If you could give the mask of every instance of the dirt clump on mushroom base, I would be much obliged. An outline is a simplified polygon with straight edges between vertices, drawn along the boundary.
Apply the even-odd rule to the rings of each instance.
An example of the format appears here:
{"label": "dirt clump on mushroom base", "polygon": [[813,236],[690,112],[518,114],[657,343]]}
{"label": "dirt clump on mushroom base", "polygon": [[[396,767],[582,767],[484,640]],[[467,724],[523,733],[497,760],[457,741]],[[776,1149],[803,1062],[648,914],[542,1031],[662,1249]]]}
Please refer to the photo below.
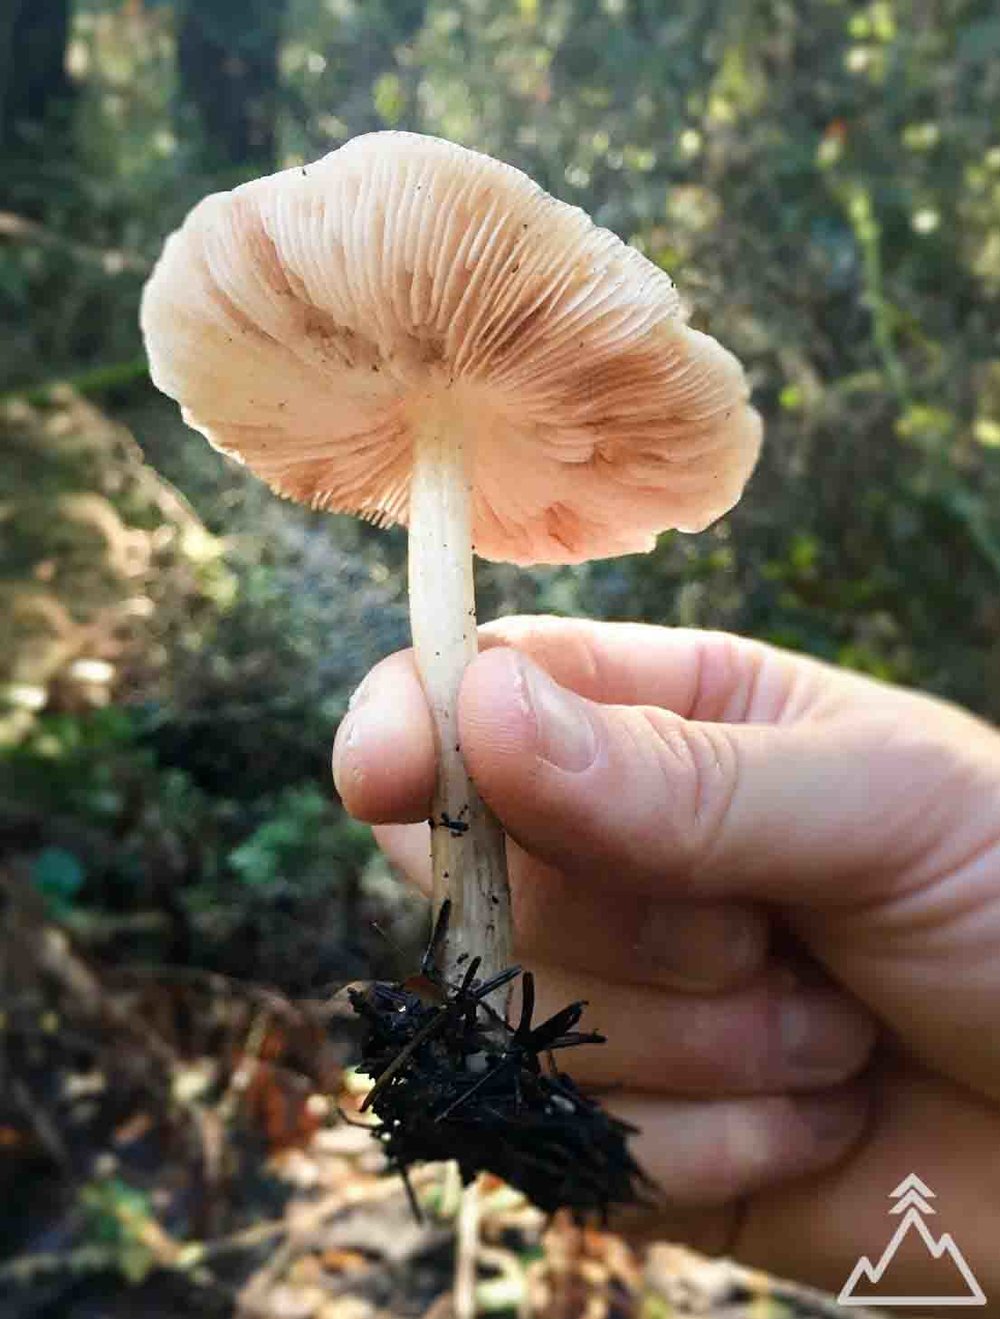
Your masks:
{"label": "dirt clump on mushroom base", "polygon": [[[574,1001],[539,1025],[533,1025],[534,983],[531,973],[514,966],[484,981],[477,978],[479,959],[471,960],[460,985],[448,986],[436,970],[435,955],[446,930],[450,907],[444,905],[424,961],[422,975],[404,983],[374,983],[367,991],[351,990],[351,1002],[366,1027],[360,1070],[376,1082],[364,1103],[382,1122],[375,1131],[391,1163],[406,1177],[412,1163],[456,1159],[465,1185],[482,1172],[491,1172],[523,1192],[544,1212],[567,1209],[580,1221],[594,1217],[606,1224],[611,1208],[649,1201],[652,1185],[628,1151],[627,1140],[636,1129],[610,1115],[555,1066],[554,1053],[561,1049],[605,1042],[602,1034],[575,1030],[586,1004]],[[489,1005],[489,996],[521,976],[521,1010],[517,1026],[512,1026]]]}

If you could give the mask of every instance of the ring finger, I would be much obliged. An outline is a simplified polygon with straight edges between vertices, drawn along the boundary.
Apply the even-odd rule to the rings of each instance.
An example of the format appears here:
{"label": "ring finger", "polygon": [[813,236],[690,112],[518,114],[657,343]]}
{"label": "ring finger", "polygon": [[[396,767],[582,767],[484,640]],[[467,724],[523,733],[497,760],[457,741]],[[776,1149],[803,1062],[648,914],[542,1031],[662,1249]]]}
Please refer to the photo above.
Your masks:
{"label": "ring finger", "polygon": [[877,1030],[866,1012],[843,994],[831,988],[793,984],[778,971],[760,977],[750,985],[725,994],[694,996],[648,986],[623,986],[560,967],[546,965],[536,968],[537,992],[534,1020],[537,1025],[571,1001],[587,1001],[580,1029],[600,1031],[607,1042],[574,1050],[569,1068],[574,1078],[589,1086],[616,1087],[674,1095],[705,1096],[768,1094],[825,1089],[849,1079],[864,1066],[874,1045]]}

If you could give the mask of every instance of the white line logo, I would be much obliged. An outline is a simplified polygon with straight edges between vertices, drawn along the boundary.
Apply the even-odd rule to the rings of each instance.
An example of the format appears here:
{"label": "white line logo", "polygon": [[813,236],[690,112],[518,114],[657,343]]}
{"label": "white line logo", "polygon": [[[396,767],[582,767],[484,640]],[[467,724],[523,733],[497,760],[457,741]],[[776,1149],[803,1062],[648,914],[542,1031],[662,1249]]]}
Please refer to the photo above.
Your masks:
{"label": "white line logo", "polygon": [[[879,1306],[981,1306],[986,1304],[986,1296],[949,1232],[935,1238],[923,1218],[937,1213],[929,1202],[937,1196],[912,1172],[891,1193],[890,1198],[896,1201],[889,1212],[903,1217],[876,1265],[865,1255],[859,1259],[837,1299],[841,1306],[858,1306],[872,1304]],[[954,1282],[955,1290],[942,1295],[921,1296],[909,1295],[881,1295],[878,1289],[904,1238],[911,1232],[916,1232],[934,1261],[943,1261],[941,1274],[948,1273],[949,1286]],[[887,1285],[891,1291],[891,1275]]]}

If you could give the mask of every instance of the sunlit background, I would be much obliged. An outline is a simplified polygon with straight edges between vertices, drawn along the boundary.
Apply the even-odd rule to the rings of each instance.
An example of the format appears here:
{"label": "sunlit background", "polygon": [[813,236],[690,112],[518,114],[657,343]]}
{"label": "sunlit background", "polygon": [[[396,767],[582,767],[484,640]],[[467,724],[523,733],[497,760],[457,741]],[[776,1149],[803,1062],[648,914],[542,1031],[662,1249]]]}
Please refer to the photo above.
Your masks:
{"label": "sunlit background", "polygon": [[694,319],[742,357],[767,426],[766,454],[738,510],[701,537],[664,536],[653,554],[552,571],[479,570],[481,614],[540,611],[733,629],[956,699],[989,716],[1000,717],[1000,11],[993,0],[756,0],[8,0],[0,9],[0,862],[16,868],[44,908],[96,962],[206,967],[300,993],[393,961],[412,947],[420,923],[372,852],[369,835],[339,810],[327,770],[332,733],[352,688],[373,661],[407,641],[401,536],[285,506],[190,432],[148,382],[137,325],[138,292],[164,238],[198,197],[275,167],[313,160],[359,132],[400,127],[446,136],[514,163],[559,197],[581,206],[671,273],[692,305]]}

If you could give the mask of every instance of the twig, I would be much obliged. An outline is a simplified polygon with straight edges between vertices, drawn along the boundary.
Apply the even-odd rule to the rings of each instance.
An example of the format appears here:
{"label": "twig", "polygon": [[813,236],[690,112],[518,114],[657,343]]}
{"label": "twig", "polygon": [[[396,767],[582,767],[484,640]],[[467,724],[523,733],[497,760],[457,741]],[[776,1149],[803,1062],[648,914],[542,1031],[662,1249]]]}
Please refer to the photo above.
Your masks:
{"label": "twig", "polygon": [[253,1082],[259,1066],[260,1056],[270,1021],[270,1014],[266,1008],[258,1011],[250,1026],[239,1063],[233,1070],[225,1090],[216,1107],[216,1112],[223,1126],[230,1122],[240,1101]]}
{"label": "twig", "polygon": [[458,1216],[454,1281],[454,1307],[455,1319],[475,1319],[477,1309],[476,1298],[476,1287],[479,1227],[479,1184],[477,1179],[466,1188],[462,1196]]}
{"label": "twig", "polygon": [[190,1260],[198,1263],[215,1259],[219,1256],[269,1242],[284,1235],[288,1230],[288,1221],[283,1218],[252,1225],[227,1235],[192,1244],[185,1247],[185,1261]]}
{"label": "twig", "polygon": [[0,211],[0,238],[19,243],[32,243],[63,252],[76,259],[99,266],[106,275],[113,276],[126,271],[146,275],[151,270],[152,264],[149,260],[137,254],[115,248],[105,249],[81,243],[24,216],[8,211]]}
{"label": "twig", "polygon": [[11,1094],[33,1130],[40,1144],[55,1164],[65,1172],[70,1167],[70,1156],[58,1130],[44,1109],[36,1100],[24,1082],[19,1077],[12,1077],[9,1082]]}
{"label": "twig", "polygon": [[37,1277],[60,1272],[84,1273],[101,1272],[115,1268],[119,1253],[113,1248],[97,1245],[84,1245],[70,1250],[40,1253],[15,1257],[0,1265],[0,1287],[5,1289],[12,1285],[30,1285]]}
{"label": "twig", "polygon": [[356,1014],[346,996],[346,990],[354,984],[363,989],[357,982],[341,982],[329,997],[303,997],[292,999],[275,987],[212,970],[167,963],[115,967],[109,974],[117,982],[168,982],[197,984],[215,996],[268,1011],[276,1020],[294,1026],[313,1026],[325,1030],[332,1019],[341,1019],[353,1025],[357,1022]]}
{"label": "twig", "polygon": [[[400,1195],[400,1182],[394,1177],[386,1177],[368,1186],[347,1192],[339,1191],[325,1198],[287,1227],[287,1239],[275,1252],[268,1262],[244,1287],[239,1298],[238,1319],[271,1319],[271,1309],[268,1299],[270,1288],[277,1283],[295,1260],[311,1248],[319,1231],[328,1221],[348,1210]],[[413,1170],[412,1177],[418,1186],[431,1181],[437,1176],[437,1169],[429,1165]]]}
{"label": "twig", "polygon": [[62,932],[46,925],[35,934],[35,953],[39,968],[61,987],[68,999],[97,1021],[105,1021],[127,1034],[164,1067],[172,1070],[178,1061],[176,1053],[148,1024],[136,1021],[129,1012],[109,996],[99,980],[74,953],[69,941]]}
{"label": "twig", "polygon": [[[203,1263],[204,1254],[196,1248],[177,1241],[153,1218],[137,1215],[132,1210],[115,1210],[114,1214],[124,1231],[144,1247],[156,1268],[183,1276],[192,1285],[224,1301],[231,1308],[236,1299],[232,1289],[217,1279]],[[119,1271],[121,1264],[121,1248],[86,1244],[69,1250],[16,1257],[0,1267],[0,1286],[5,1292],[13,1285],[30,1286],[37,1277],[57,1273],[87,1274]]]}

